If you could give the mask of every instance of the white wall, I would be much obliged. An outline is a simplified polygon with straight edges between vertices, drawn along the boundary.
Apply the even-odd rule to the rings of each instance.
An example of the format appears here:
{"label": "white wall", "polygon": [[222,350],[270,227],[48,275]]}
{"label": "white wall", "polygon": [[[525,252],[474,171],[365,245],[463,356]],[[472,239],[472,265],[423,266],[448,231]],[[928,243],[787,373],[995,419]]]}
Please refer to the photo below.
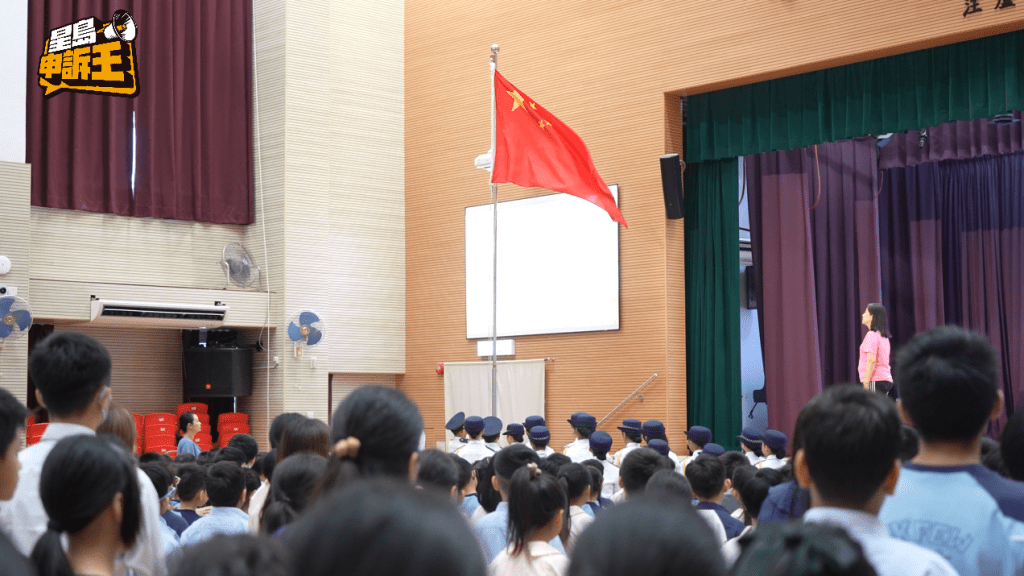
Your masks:
{"label": "white wall", "polygon": [[[1,0],[0,5],[0,20],[3,24],[4,31],[0,36],[0,76],[3,80],[0,84],[0,162],[25,163],[25,133],[27,38],[28,0]],[[40,39],[39,44],[40,56],[42,51],[42,42],[46,39]]]}

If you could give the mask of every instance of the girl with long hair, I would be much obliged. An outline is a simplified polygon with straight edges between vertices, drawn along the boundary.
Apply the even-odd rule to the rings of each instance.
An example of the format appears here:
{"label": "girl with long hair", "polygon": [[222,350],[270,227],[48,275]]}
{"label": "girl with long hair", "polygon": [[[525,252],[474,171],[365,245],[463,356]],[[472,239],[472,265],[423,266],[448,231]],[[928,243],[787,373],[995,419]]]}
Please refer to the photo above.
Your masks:
{"label": "girl with long hair", "polygon": [[508,576],[541,575],[560,576],[567,572],[569,559],[549,543],[555,536],[561,536],[564,545],[568,537],[568,532],[565,528],[569,511],[569,502],[565,483],[551,475],[543,472],[537,464],[530,463],[516,470],[510,478],[508,500],[508,547],[500,552],[490,564],[488,573],[492,576]]}
{"label": "girl with long hair", "polygon": [[860,380],[864,388],[870,390],[885,394],[895,399],[898,395],[894,385],[890,369],[890,336],[887,326],[886,311],[884,306],[879,303],[871,303],[866,308],[861,318],[862,324],[869,329],[859,349],[859,360],[858,369]]}

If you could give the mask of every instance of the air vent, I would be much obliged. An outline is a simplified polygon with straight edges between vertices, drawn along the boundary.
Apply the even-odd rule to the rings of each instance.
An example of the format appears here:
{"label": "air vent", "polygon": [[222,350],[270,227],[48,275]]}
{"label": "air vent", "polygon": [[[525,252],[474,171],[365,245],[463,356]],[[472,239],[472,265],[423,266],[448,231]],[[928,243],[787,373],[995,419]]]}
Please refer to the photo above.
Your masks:
{"label": "air vent", "polygon": [[178,328],[216,327],[223,325],[229,307],[219,303],[211,305],[156,303],[133,302],[93,299],[91,303],[91,322],[98,325],[139,326]]}

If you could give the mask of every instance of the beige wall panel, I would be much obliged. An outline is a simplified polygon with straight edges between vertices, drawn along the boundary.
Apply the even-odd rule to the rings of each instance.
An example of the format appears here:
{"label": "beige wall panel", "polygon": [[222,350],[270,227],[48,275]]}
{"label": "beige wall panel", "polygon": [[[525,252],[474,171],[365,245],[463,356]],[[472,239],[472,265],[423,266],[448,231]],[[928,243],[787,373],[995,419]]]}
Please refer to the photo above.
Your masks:
{"label": "beige wall panel", "polygon": [[397,376],[393,374],[345,373],[332,373],[331,378],[331,416],[346,397],[357,388],[367,385],[387,386],[393,388],[397,386]]}
{"label": "beige wall panel", "polygon": [[[0,285],[17,287],[19,296],[26,299],[34,307],[34,300],[30,286],[31,257],[30,196],[31,166],[27,164],[10,162],[0,162],[0,230],[5,231],[0,236],[0,255],[6,256],[12,263],[11,271],[5,275],[0,276]],[[26,401],[27,385],[27,334],[15,340],[9,339],[0,344],[0,386],[6,389],[22,402]]]}
{"label": "beige wall panel", "polygon": [[[730,9],[714,3],[623,2],[619,0],[499,3],[481,7],[465,0],[442,3],[412,0],[406,2],[406,290],[407,369],[401,387],[419,402],[427,423],[429,445],[443,438],[443,380],[433,372],[437,361],[475,361],[475,343],[465,339],[463,209],[488,202],[487,173],[472,168],[472,159],[489,148],[488,47],[500,44],[499,71],[571,127],[584,139],[604,180],[621,185],[620,206],[630,228],[620,229],[621,329],[615,332],[517,338],[517,359],[556,356],[548,366],[547,408],[555,446],[571,440],[569,427],[554,424],[575,410],[587,410],[600,418],[655,371],[660,375],[645,392],[645,402],[633,402],[615,417],[661,418],[669,424],[669,442],[680,452],[685,422],[685,325],[682,258],[682,223],[666,223],[657,157],[679,148],[666,137],[679,128],[666,108],[666,93],[696,93],[1024,28],[1024,13],[985,6],[985,11],[964,19],[962,4],[925,2],[885,5],[809,1],[747,3]],[[504,200],[540,195],[547,192],[501,184],[500,197]]]}

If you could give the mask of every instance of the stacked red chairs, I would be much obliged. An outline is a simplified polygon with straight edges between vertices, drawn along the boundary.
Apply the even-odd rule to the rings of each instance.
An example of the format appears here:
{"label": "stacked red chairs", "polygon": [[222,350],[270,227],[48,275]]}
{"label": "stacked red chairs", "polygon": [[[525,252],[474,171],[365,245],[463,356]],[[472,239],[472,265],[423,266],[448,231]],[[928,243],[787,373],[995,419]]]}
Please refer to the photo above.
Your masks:
{"label": "stacked red chairs", "polygon": [[176,450],[177,446],[175,439],[175,433],[177,429],[178,417],[170,413],[152,413],[144,416],[144,428],[143,443],[145,452],[165,453],[170,450]]}
{"label": "stacked red chairs", "polygon": [[133,412],[133,417],[135,421],[136,433],[136,444],[135,449],[137,453],[141,454],[143,451],[143,442],[145,430],[145,423],[144,416]]}
{"label": "stacked red chairs", "polygon": [[35,419],[35,415],[29,415],[26,419],[26,426],[31,425],[36,423]]}
{"label": "stacked red chairs", "polygon": [[223,413],[218,416],[218,423],[217,425],[219,445],[223,447],[227,445],[231,438],[234,434],[244,433],[248,434],[250,430],[248,423],[248,415],[243,413]]}
{"label": "stacked red chairs", "polygon": [[204,451],[208,451],[212,450],[213,446],[213,442],[212,435],[207,432],[201,432],[196,434],[193,440],[198,445],[200,449]]}
{"label": "stacked red chairs", "polygon": [[156,435],[152,436],[147,436],[145,440],[145,448],[146,452],[166,453],[168,451],[177,449],[177,444],[173,435]]}
{"label": "stacked red chairs", "polygon": [[33,423],[26,426],[26,445],[32,445],[38,443],[40,440],[47,427],[47,423]]}
{"label": "stacked red chairs", "polygon": [[185,412],[193,412],[199,414],[208,414],[208,405],[197,402],[179,404],[177,407],[177,414],[179,417]]}

